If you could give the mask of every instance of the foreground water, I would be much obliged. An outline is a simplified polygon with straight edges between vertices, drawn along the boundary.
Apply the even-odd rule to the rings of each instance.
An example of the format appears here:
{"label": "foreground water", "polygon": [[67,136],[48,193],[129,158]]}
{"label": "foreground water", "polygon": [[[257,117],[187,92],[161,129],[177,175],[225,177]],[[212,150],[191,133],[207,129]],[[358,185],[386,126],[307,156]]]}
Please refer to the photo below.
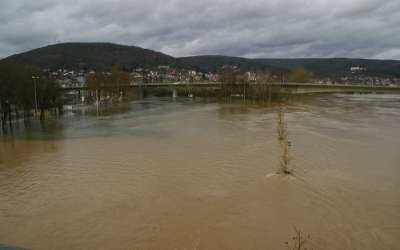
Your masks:
{"label": "foreground water", "polygon": [[400,249],[400,96],[361,95],[337,95],[310,98],[291,102],[284,108],[284,117],[291,145],[289,166],[294,172],[293,176],[276,175],[282,154],[277,137],[277,107],[237,103],[225,104],[207,101],[158,99],[151,98],[119,105],[99,112],[81,109],[68,114],[61,120],[53,120],[41,125],[33,121],[27,129],[22,124],[0,137],[0,243],[35,249],[286,249],[285,242],[292,240],[295,227],[311,237],[307,244],[315,249]]}

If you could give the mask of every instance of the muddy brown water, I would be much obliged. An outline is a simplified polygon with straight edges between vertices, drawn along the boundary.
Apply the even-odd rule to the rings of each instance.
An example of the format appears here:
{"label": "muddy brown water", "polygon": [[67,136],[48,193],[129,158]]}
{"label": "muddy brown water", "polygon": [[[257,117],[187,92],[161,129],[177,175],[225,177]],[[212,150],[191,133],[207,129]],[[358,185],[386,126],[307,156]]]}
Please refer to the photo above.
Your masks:
{"label": "muddy brown water", "polygon": [[400,96],[366,95],[334,95],[309,98],[290,102],[284,108],[284,120],[291,145],[289,166],[294,176],[275,175],[279,169],[282,152],[277,138],[277,107],[238,103],[221,103],[203,100],[150,98],[102,109],[98,115],[93,108],[81,108],[68,113],[61,119],[49,120],[42,124],[33,121],[28,127],[20,124],[6,134],[0,134],[0,243],[34,249],[286,249],[285,243],[295,235],[293,226],[310,236],[307,245],[316,249],[400,249]]}

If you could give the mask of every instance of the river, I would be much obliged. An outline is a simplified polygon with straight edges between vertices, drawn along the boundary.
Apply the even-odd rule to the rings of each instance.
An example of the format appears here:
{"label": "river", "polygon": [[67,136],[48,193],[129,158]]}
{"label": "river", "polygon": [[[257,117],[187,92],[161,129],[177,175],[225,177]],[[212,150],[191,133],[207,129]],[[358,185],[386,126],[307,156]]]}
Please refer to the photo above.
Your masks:
{"label": "river", "polygon": [[201,99],[145,98],[101,109],[98,113],[94,108],[81,108],[67,112],[63,118],[47,120],[42,124],[34,120],[28,125],[19,124],[5,134],[0,134],[0,243],[32,249],[287,249],[285,242],[292,246],[296,228],[307,239],[306,246],[315,249],[400,249],[400,95],[324,95],[290,101],[282,107],[289,144],[289,165],[292,175],[277,174],[282,156],[277,134],[279,106],[248,103],[223,103]]}

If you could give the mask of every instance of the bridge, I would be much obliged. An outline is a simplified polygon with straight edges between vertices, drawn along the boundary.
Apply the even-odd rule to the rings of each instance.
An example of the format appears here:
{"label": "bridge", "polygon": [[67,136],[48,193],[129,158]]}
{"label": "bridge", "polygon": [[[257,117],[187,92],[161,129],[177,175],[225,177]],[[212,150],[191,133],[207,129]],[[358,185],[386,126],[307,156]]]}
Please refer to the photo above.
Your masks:
{"label": "bridge", "polygon": [[[265,87],[271,87],[272,93],[293,94],[307,94],[330,93],[368,93],[391,94],[400,94],[400,86],[387,86],[365,85],[341,84],[324,84],[302,83],[281,83],[259,84],[254,83],[238,84],[224,84],[220,82],[195,82],[191,83],[178,82],[174,83],[139,83],[126,85],[104,86],[98,88],[103,90],[108,89],[113,89],[117,88],[122,89],[165,89],[173,91],[173,90],[185,88],[206,88],[212,90],[219,90],[225,87],[234,87],[239,89],[244,88],[251,88],[262,85]],[[80,92],[90,89],[87,87],[67,87],[60,90],[67,92],[76,91]]]}
{"label": "bridge", "polygon": [[301,83],[291,83],[279,84],[273,84],[274,91],[277,92],[282,93],[299,94],[336,93],[368,93],[391,94],[400,94],[400,86],[388,86],[366,85],[340,84],[323,84]]}

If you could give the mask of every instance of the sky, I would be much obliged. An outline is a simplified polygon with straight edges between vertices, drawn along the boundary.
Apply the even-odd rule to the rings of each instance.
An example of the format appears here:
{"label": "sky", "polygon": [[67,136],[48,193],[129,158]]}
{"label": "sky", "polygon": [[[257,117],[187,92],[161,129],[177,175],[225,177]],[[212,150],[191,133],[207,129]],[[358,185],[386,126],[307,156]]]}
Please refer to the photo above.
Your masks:
{"label": "sky", "polygon": [[51,44],[65,42],[109,42],[128,45],[133,45],[160,51],[176,57],[196,55],[215,54],[256,58],[282,58],[339,57],[389,59],[400,60],[400,0],[212,0],[51,0],[0,0],[0,58]]}

